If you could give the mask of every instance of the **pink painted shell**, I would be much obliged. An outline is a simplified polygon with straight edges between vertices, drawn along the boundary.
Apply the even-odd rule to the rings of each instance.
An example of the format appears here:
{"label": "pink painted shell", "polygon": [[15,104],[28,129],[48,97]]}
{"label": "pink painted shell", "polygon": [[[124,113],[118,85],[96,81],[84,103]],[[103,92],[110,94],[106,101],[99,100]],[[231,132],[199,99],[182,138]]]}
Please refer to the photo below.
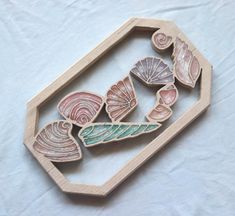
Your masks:
{"label": "pink painted shell", "polygon": [[188,86],[192,88],[194,88],[194,87],[199,76],[201,71],[201,67],[198,60],[193,54],[191,50],[189,50],[188,45],[183,41],[179,38],[177,37],[175,42],[174,45],[173,56],[172,54],[174,61],[174,73],[176,77],[183,85]]}
{"label": "pink painted shell", "polygon": [[104,103],[104,101],[102,97],[90,92],[74,92],[64,97],[59,103],[57,107],[60,114],[67,120],[80,127],[82,127],[87,124],[93,122],[101,110]]}
{"label": "pink painted shell", "polygon": [[170,107],[160,104],[157,104],[154,108],[154,109],[150,111],[146,117],[150,122],[162,122],[168,119],[172,115],[172,111]]}
{"label": "pink painted shell", "polygon": [[149,86],[163,85],[174,82],[174,76],[168,65],[161,59],[156,57],[147,57],[137,62],[133,68],[131,69],[131,73],[134,75],[144,83]]}
{"label": "pink painted shell", "polygon": [[170,47],[173,42],[173,40],[171,36],[168,36],[164,33],[157,31],[152,35],[152,42],[153,46],[157,51],[161,52],[165,50]]}
{"label": "pink painted shell", "polygon": [[158,90],[157,95],[157,102],[154,108],[147,114],[146,118],[151,122],[162,122],[168,119],[172,114],[173,113],[170,107],[171,106],[175,103],[178,97],[178,91],[175,85],[173,84],[169,84],[165,86]]}
{"label": "pink painted shell", "polygon": [[172,106],[176,101],[178,97],[178,91],[175,85],[174,84],[170,84],[168,85],[167,85],[161,88],[157,93],[157,97],[160,98],[161,102],[159,103],[164,104],[168,106]]}
{"label": "pink painted shell", "polygon": [[50,160],[54,162],[67,162],[79,160],[83,157],[82,156],[81,150],[75,139],[72,137],[71,132],[72,128],[72,124],[66,121],[57,121],[47,125],[41,130],[38,133],[35,137],[35,141],[33,145],[34,150],[42,154]]}
{"label": "pink painted shell", "polygon": [[137,100],[133,84],[130,77],[128,76],[111,86],[106,95],[106,110],[110,118],[113,122],[118,122],[120,121],[128,115],[137,105]]}

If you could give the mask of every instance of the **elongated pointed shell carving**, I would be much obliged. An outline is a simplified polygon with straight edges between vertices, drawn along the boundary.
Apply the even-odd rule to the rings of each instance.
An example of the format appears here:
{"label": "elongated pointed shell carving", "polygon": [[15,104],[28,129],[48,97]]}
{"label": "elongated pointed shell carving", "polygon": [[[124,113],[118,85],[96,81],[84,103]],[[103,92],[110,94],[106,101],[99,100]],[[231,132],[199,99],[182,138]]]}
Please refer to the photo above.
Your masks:
{"label": "elongated pointed shell carving", "polygon": [[47,125],[41,130],[38,133],[35,138],[35,143],[34,141],[33,147],[36,151],[42,154],[50,160],[54,162],[67,162],[79,160],[82,158],[82,154],[79,146],[74,138],[72,137],[71,132],[72,128],[72,124],[66,121],[57,121]]}
{"label": "elongated pointed shell carving", "polygon": [[175,85],[173,84],[169,84],[163,87],[159,90],[158,90],[157,94],[157,98],[160,98],[161,101],[159,102],[162,104],[164,104],[168,106],[172,106],[176,101],[178,98],[178,91]]}
{"label": "elongated pointed shell carving", "polygon": [[135,92],[133,84],[130,77],[128,76],[122,80],[111,86],[111,87],[108,91],[106,97],[106,110],[112,122],[118,122],[127,116],[137,105],[137,101]]}
{"label": "elongated pointed shell carving", "polygon": [[131,69],[131,73],[137,77],[139,79],[145,84],[148,86],[164,85],[169,83],[173,83],[174,81],[174,76],[168,65],[161,60],[160,58],[154,57],[147,57],[137,62],[133,68]]}
{"label": "elongated pointed shell carving", "polygon": [[60,114],[68,121],[80,127],[82,127],[87,124],[93,122],[101,110],[104,103],[104,101],[102,97],[90,92],[74,92],[64,97],[59,103],[57,107]]}
{"label": "elongated pointed shell carving", "polygon": [[126,139],[155,131],[157,129],[161,126],[159,123],[125,123],[121,122],[123,123],[94,123],[81,129],[78,136],[83,142],[86,147],[89,147],[101,144],[108,143],[112,142]]}
{"label": "elongated pointed shell carving", "polygon": [[192,53],[189,49],[187,44],[183,41],[177,37],[175,42],[174,45],[173,55],[174,63],[174,73],[176,77],[183,85],[188,86],[194,88],[196,82],[199,76],[201,71],[201,67],[198,60]]}

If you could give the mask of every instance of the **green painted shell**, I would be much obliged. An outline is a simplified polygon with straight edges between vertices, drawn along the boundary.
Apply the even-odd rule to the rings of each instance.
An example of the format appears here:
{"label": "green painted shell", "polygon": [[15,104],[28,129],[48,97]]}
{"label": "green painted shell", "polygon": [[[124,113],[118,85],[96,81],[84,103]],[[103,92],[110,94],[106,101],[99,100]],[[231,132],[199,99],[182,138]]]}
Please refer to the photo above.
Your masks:
{"label": "green painted shell", "polygon": [[114,142],[112,141],[117,141],[129,138],[134,137],[154,131],[162,125],[158,123],[94,123],[82,128],[79,133],[78,135],[79,137],[83,142],[86,147],[88,147],[105,143]]}

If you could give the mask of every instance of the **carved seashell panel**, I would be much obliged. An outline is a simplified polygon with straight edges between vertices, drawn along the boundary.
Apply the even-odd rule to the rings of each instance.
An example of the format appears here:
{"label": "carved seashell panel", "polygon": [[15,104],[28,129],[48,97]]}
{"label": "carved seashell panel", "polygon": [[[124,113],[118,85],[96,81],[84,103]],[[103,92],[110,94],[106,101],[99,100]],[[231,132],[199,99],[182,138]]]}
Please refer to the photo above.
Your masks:
{"label": "carved seashell panel", "polygon": [[158,123],[127,123],[121,122],[123,123],[93,123],[81,129],[78,135],[86,147],[89,147],[101,144],[122,140],[134,137],[136,137],[143,134],[149,133],[158,129],[161,125]]}
{"label": "carved seashell panel", "polygon": [[199,76],[201,71],[201,67],[198,60],[193,54],[186,43],[179,38],[177,37],[175,42],[174,45],[173,56],[172,54],[174,61],[174,73],[177,79],[184,85],[194,88],[196,82]]}
{"label": "carved seashell panel", "polygon": [[41,130],[38,133],[35,137],[35,141],[33,145],[34,150],[42,154],[50,160],[54,162],[67,162],[81,160],[82,156],[81,150],[75,139],[71,136],[72,125],[70,122],[64,121],[56,121],[47,125]]}
{"label": "carved seashell panel", "polygon": [[104,103],[104,99],[102,97],[90,92],[74,92],[64,97],[59,103],[57,107],[60,114],[67,120],[76,125],[80,127],[82,127],[87,124],[93,122],[102,109]]}
{"label": "carved seashell panel", "polygon": [[152,44],[154,48],[155,49],[159,52],[161,52],[165,50],[171,46],[173,42],[173,40],[172,36],[169,36],[162,32],[158,31],[156,31],[152,36]]}
{"label": "carved seashell panel", "polygon": [[157,94],[157,98],[160,98],[161,101],[159,102],[162,104],[164,104],[168,106],[171,106],[177,101],[178,97],[178,91],[175,85],[173,84],[169,84],[165,86],[158,90]]}
{"label": "carved seashell panel", "polygon": [[147,57],[137,62],[131,70],[131,74],[132,74],[139,79],[145,84],[148,86],[164,85],[170,83],[174,83],[174,76],[168,65],[161,59],[156,57]]}
{"label": "carved seashell panel", "polygon": [[128,76],[111,86],[106,95],[106,110],[112,122],[118,122],[122,120],[124,118],[132,111],[136,108],[137,104],[137,100],[133,84],[130,77]]}
{"label": "carved seashell panel", "polygon": [[170,118],[172,114],[173,113],[171,108],[169,107],[171,106],[175,103],[178,98],[178,91],[175,85],[173,84],[168,84],[157,91],[157,102],[155,106],[146,116],[147,120],[151,122],[162,122]]}
{"label": "carved seashell panel", "polygon": [[168,119],[169,119],[172,114],[172,112],[171,108],[165,105],[158,103],[157,104],[157,105],[148,113],[146,117],[149,120],[147,121],[154,122],[162,122]]}

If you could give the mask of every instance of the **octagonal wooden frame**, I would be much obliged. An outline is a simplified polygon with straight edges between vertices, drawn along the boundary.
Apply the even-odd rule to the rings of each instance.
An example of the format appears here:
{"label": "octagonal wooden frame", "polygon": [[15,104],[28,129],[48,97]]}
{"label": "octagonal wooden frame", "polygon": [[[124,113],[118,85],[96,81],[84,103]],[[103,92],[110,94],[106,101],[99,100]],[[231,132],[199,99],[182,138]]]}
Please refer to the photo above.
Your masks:
{"label": "octagonal wooden frame", "polygon": [[[122,182],[137,169],[142,165],[171,140],[205,110],[210,105],[211,93],[211,85],[212,67],[208,61],[203,56],[186,37],[173,22],[152,19],[138,18],[131,18],[112,34],[83,58],[76,63],[69,69],[41,92],[27,103],[27,110],[25,134],[24,139],[24,143],[43,168],[60,188],[63,192],[99,196],[105,196],[118,186]],[[42,155],[38,153],[33,149],[34,135],[36,134],[39,115],[39,108],[73,80],[86,71],[87,68],[92,65],[113,47],[135,29],[140,30],[161,30],[163,29],[174,36],[180,36],[189,46],[194,55],[197,57],[202,67],[200,93],[199,100],[187,111],[167,128],[157,137],[151,142],[138,154],[131,160],[120,170],[106,182],[102,185],[93,185],[77,184],[69,182],[66,178],[57,168],[53,163]]]}

